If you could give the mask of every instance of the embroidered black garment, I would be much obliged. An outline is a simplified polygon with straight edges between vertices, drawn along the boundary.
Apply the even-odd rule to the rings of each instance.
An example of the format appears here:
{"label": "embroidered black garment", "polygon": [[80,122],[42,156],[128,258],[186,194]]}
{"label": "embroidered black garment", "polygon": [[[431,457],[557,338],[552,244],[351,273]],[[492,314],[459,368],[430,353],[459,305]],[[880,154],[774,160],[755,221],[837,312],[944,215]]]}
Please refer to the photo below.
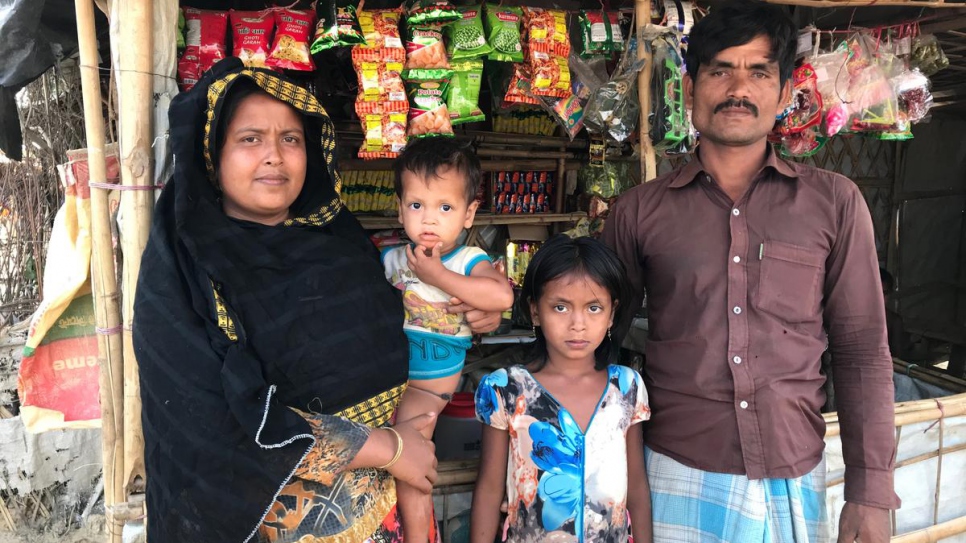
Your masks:
{"label": "embroidered black garment", "polygon": [[[408,347],[400,325],[403,319],[401,302],[384,277],[377,253],[358,223],[339,201],[333,125],[323,109],[306,91],[269,71],[244,69],[236,58],[216,65],[192,91],[177,96],[169,110],[176,173],[161,194],[141,269],[135,303],[134,344],[140,370],[147,479],[148,538],[151,543],[184,542],[245,542],[251,538],[281,489],[315,441],[307,422],[290,408],[331,415],[406,381]],[[239,79],[250,79],[265,91],[302,112],[306,129],[308,164],[305,185],[291,210],[295,218],[274,227],[229,218],[223,214],[210,173],[216,164],[213,134],[224,98]]]}

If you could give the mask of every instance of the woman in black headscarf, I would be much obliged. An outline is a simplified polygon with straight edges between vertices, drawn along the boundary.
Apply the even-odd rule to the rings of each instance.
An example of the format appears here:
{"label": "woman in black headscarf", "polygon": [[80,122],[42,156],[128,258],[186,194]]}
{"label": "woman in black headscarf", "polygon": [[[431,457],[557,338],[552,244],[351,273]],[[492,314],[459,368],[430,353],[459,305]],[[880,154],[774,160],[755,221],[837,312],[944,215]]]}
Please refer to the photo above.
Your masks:
{"label": "woman in black headscarf", "polygon": [[433,445],[417,431],[431,419],[430,413],[386,428],[406,383],[408,346],[400,324],[404,318],[398,296],[386,281],[374,247],[339,198],[340,179],[334,163],[334,129],[325,111],[310,94],[271,71],[244,69],[236,58],[218,63],[193,90],[174,99],[169,111],[176,174],[161,194],[150,239],[143,258],[135,303],[134,344],[140,368],[147,475],[148,536],[150,542],[250,542],[329,541],[352,543],[401,541],[393,477],[430,491],[436,475]]}

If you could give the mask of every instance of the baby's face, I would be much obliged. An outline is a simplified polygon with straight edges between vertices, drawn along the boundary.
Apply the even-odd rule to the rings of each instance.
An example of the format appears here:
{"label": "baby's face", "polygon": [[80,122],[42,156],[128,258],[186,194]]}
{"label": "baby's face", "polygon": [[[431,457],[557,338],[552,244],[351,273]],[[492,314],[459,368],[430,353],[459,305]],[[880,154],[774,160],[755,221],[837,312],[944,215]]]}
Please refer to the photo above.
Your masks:
{"label": "baby's face", "polygon": [[455,168],[437,171],[438,176],[422,177],[410,171],[402,172],[402,196],[399,203],[399,220],[411,241],[429,250],[441,243],[443,254],[454,249],[458,238],[464,229],[472,226],[478,202],[467,203],[466,199],[465,184],[465,176]]}

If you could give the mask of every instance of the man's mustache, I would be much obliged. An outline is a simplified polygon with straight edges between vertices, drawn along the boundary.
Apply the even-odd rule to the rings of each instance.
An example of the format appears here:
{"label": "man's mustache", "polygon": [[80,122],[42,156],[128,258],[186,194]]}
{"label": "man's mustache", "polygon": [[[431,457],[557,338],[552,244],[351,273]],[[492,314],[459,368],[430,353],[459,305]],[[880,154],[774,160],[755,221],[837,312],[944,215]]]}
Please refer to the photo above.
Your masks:
{"label": "man's mustache", "polygon": [[714,108],[713,113],[716,114],[726,108],[744,108],[750,111],[753,115],[757,117],[759,112],[757,106],[744,99],[740,100],[731,98],[721,103]]}

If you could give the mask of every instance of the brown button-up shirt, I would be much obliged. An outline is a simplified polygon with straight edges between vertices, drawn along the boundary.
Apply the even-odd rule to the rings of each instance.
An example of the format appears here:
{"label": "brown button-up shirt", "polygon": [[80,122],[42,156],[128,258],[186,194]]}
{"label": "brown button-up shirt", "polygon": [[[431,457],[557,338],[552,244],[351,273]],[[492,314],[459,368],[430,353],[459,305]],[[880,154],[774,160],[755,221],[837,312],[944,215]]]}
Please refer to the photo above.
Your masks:
{"label": "brown button-up shirt", "polygon": [[650,322],[644,370],[654,417],[645,429],[646,445],[689,466],[718,473],[746,474],[750,479],[799,477],[815,467],[823,455],[825,426],[820,410],[825,399],[819,358],[829,345],[846,467],[846,501],[891,508],[900,504],[893,490],[894,394],[883,302],[870,213],[857,187],[843,175],[780,160],[769,150],[766,162],[741,200],[733,203],[696,158],[682,168],[626,192],[612,208],[602,237],[623,259],[637,296],[632,307],[639,307],[646,289]]}

